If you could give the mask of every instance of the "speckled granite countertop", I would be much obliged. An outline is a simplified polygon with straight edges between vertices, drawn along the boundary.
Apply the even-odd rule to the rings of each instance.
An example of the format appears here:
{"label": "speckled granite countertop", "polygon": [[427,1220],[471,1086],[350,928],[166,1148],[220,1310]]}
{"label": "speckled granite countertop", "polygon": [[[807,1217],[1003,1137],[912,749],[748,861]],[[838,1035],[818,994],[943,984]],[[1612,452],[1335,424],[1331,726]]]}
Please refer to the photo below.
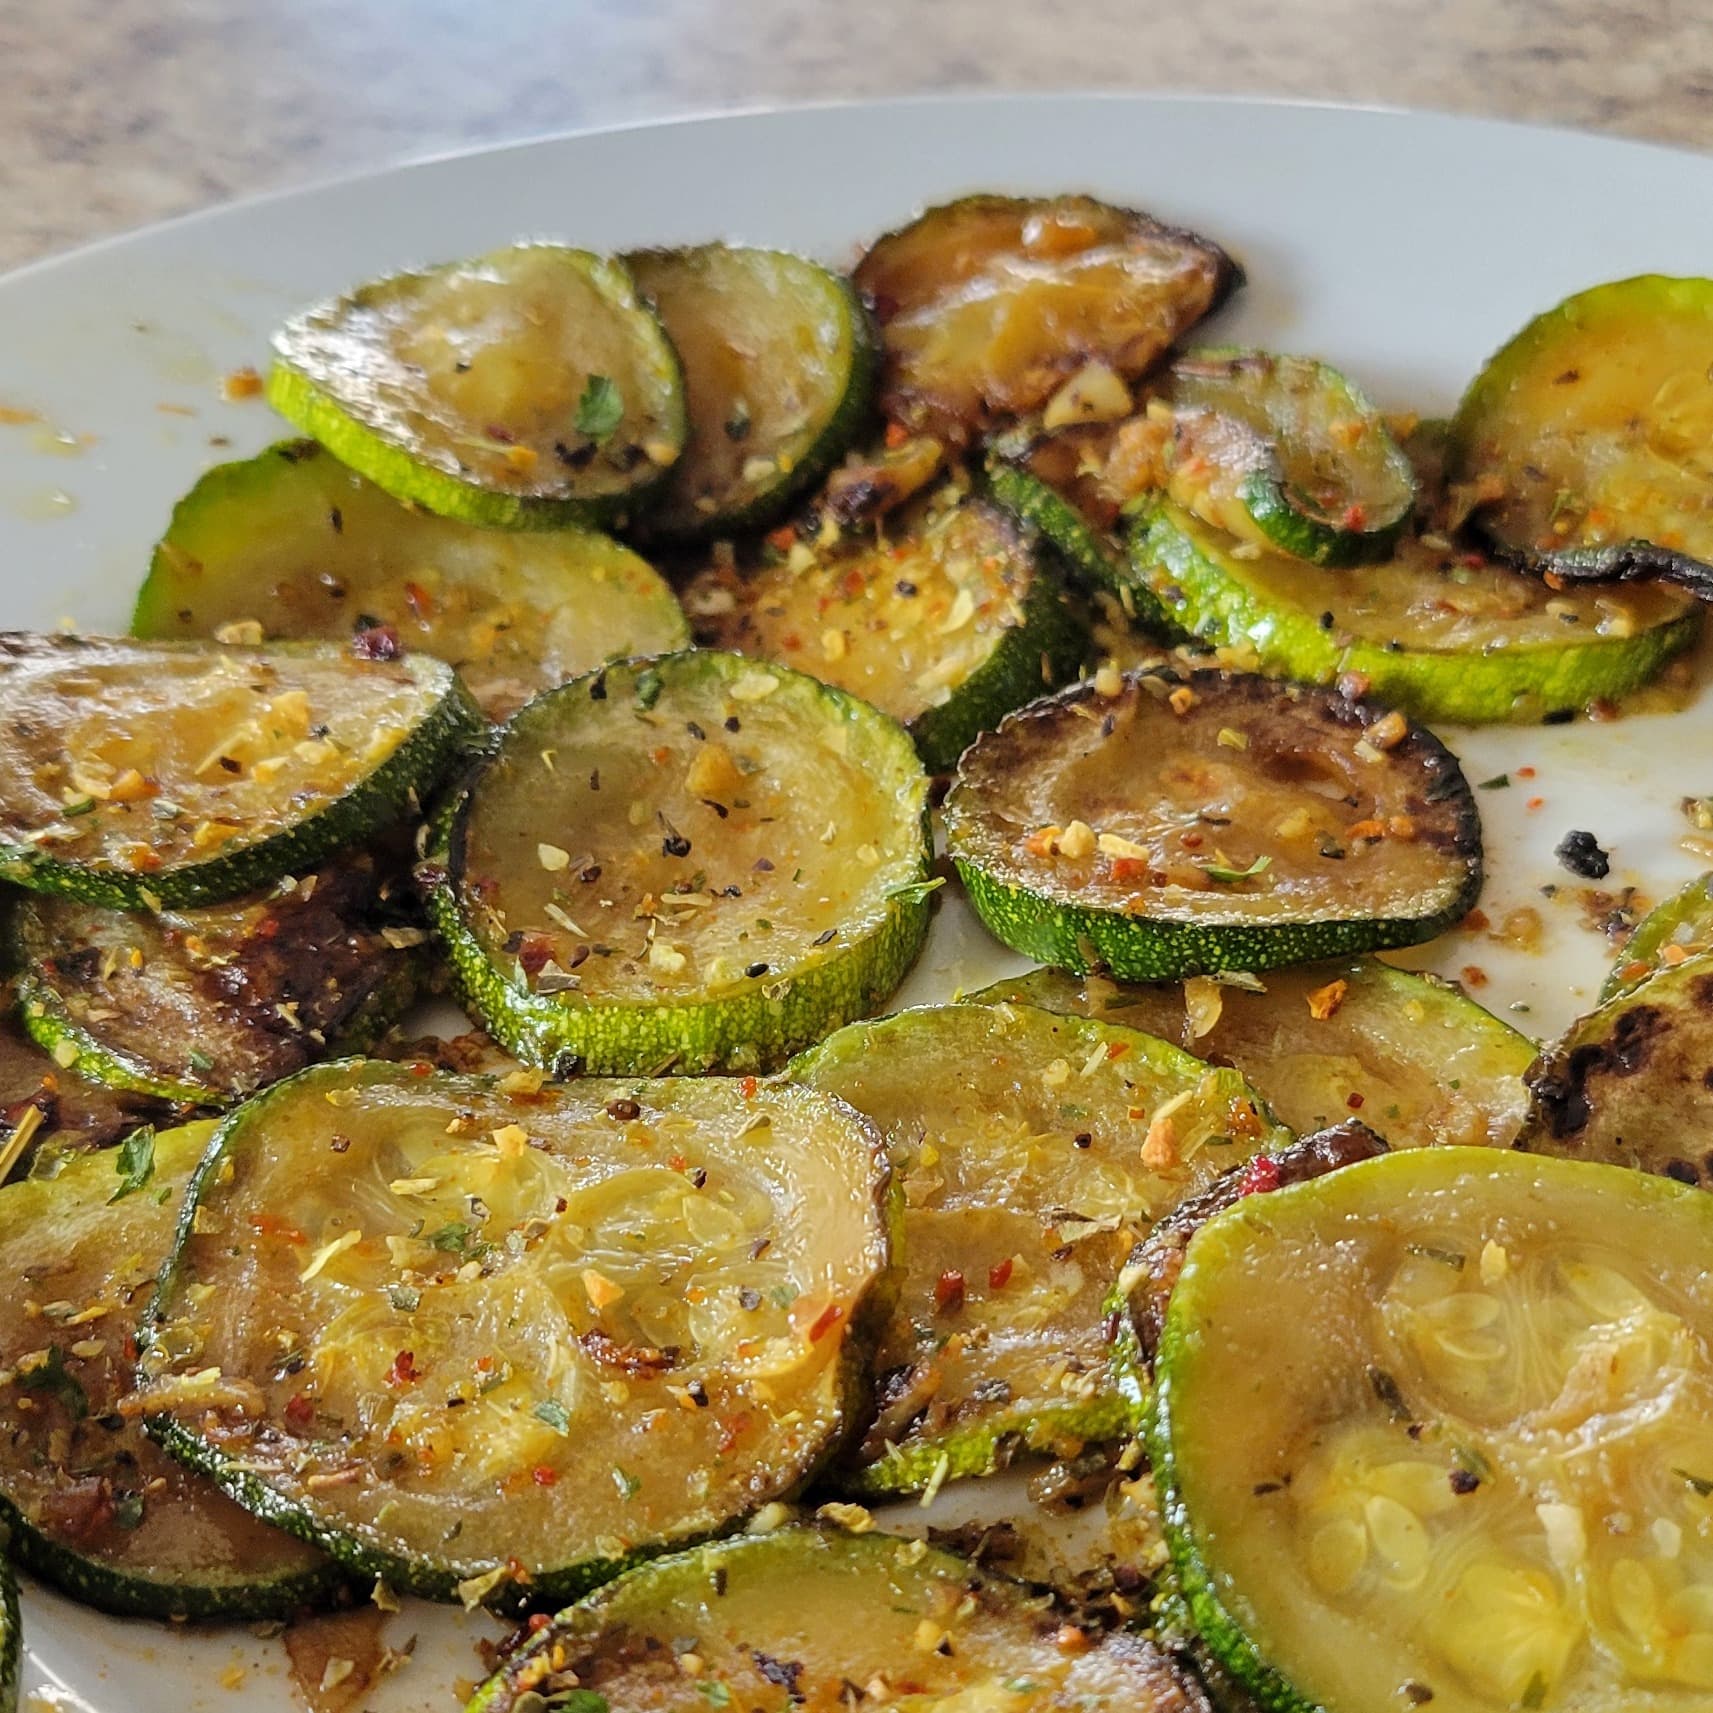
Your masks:
{"label": "speckled granite countertop", "polygon": [[743,105],[992,87],[1219,90],[1429,107],[1549,121],[1713,148],[1713,57],[1699,0],[1228,0],[1177,6],[1158,0],[1083,0],[1073,8],[1020,0],[478,0],[0,0],[0,267],[201,205],[438,151],[556,130]]}

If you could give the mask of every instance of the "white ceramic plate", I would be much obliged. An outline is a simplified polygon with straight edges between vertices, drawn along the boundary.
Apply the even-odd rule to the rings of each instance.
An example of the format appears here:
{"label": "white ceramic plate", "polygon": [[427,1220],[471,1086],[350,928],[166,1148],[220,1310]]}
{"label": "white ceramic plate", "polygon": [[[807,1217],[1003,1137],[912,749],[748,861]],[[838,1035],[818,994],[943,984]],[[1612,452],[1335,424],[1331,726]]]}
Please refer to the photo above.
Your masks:
{"label": "white ceramic plate", "polygon": [[[0,625],[120,628],[173,501],[210,462],[258,449],[281,430],[260,402],[222,403],[219,377],[242,363],[265,364],[267,331],[291,308],[368,276],[540,234],[603,250],[722,236],[792,247],[836,261],[922,204],[973,189],[1088,190],[1203,230],[1245,261],[1251,282],[1221,319],[1220,334],[1326,356],[1357,376],[1386,406],[1444,412],[1486,354],[1532,314],[1588,283],[1642,271],[1713,273],[1713,161],[1635,144],[1451,118],[1197,99],[1008,97],[760,114],[558,139],[430,163],[195,217],[44,263],[0,281],[0,405],[46,419],[0,426]],[[1524,957],[1471,934],[1448,937],[1417,961],[1453,976],[1475,964],[1488,978],[1478,997],[1537,1036],[1555,1032],[1591,998],[1610,952],[1582,920],[1582,886],[1555,866],[1551,848],[1570,827],[1592,829],[1615,854],[1610,889],[1634,883],[1654,899],[1702,866],[1680,849],[1680,798],[1713,790],[1713,700],[1679,713],[1607,725],[1446,733],[1474,781],[1532,766],[1533,778],[1480,794],[1491,870],[1484,907],[1495,920],[1528,903],[1545,919],[1543,950]],[[27,1690],[47,1687],[41,1705],[115,1713],[281,1712],[292,1706],[277,1647],[241,1629],[198,1637],[103,1619],[32,1588],[26,1591]],[[363,1705],[384,1711],[453,1706],[452,1681],[480,1675],[470,1644],[495,1626],[417,1605],[392,1620],[392,1640],[420,1636],[416,1659]],[[952,902],[903,998],[927,1002],[1015,967]]]}

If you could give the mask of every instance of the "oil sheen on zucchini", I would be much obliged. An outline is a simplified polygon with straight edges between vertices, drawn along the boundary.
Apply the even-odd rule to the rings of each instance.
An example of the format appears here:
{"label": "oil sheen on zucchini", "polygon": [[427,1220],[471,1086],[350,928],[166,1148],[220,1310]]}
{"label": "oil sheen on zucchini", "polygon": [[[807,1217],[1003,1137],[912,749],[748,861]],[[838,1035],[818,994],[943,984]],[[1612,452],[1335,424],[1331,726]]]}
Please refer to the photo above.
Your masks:
{"label": "oil sheen on zucchini", "polygon": [[717,567],[703,573],[686,593],[686,603],[702,641],[748,655],[783,662],[858,695],[907,726],[929,771],[948,772],[974,737],[1006,713],[1072,677],[1083,660],[1087,640],[1035,532],[990,502],[949,488],[925,499],[889,523],[881,537],[863,529],[828,542],[798,543],[750,575]]}
{"label": "oil sheen on zucchini", "polygon": [[669,585],[643,559],[604,535],[579,529],[532,535],[481,529],[402,504],[311,442],[297,439],[207,472],[177,505],[139,596],[132,628],[137,636],[193,639],[255,624],[266,638],[345,638],[389,626],[402,647],[436,656],[457,668],[485,714],[501,720],[534,695],[617,657],[668,651],[688,643],[687,625]]}
{"label": "oil sheen on zucchini", "polygon": [[842,1030],[791,1066],[793,1078],[844,1100],[873,1119],[885,1135],[904,1197],[897,1272],[876,1355],[878,1407],[859,1448],[852,1485],[871,1492],[939,1486],[947,1478],[989,1474],[1021,1450],[1075,1456],[1084,1441],[1110,1440],[1138,1426],[1107,1372],[1106,1299],[1129,1251],[1156,1218],[1260,1149],[1289,1140],[1238,1073],[1214,1069],[1150,1035],[1021,1005],[952,1006],[909,1011]]}
{"label": "oil sheen on zucchini", "polygon": [[951,1554],[888,1535],[796,1527],[700,1548],[641,1568],[557,1616],[479,1690],[467,1713],[524,1713],[595,1706],[691,1713],[717,1708],[834,1708],[858,1698],[919,1713],[993,1708],[1010,1713],[1061,1713],[1068,1708],[1125,1709],[1129,1713],[1208,1713],[1202,1690],[1150,1642],[1127,1632],[1067,1642],[1060,1620],[1033,1592]]}
{"label": "oil sheen on zucchini", "polygon": [[1528,324],[1487,363],[1468,389],[1453,424],[1451,470],[1476,506],[1476,521],[1502,549],[1567,576],[1605,578],[1666,575],[1704,591],[1713,586],[1713,515],[1707,506],[1713,421],[1713,280],[1648,275],[1601,285],[1573,296]]}
{"label": "oil sheen on zucchini", "polygon": [[0,635],[0,879],[122,910],[212,903],[265,887],[287,873],[302,874],[335,851],[391,827],[427,793],[480,725],[466,690],[448,666],[424,656],[380,660],[322,643],[263,648],[10,634]]}
{"label": "oil sheen on zucchini", "polygon": [[299,879],[288,876],[267,895],[196,910],[124,913],[48,896],[23,897],[14,908],[10,940],[20,959],[19,1002],[24,1028],[59,1060],[101,1081],[171,1101],[221,1107],[334,1052],[361,1050],[394,1023],[416,995],[421,929],[391,924],[373,857],[356,854]]}
{"label": "oil sheen on zucchini", "polygon": [[1081,974],[1097,971],[1140,982],[1269,968],[1428,940],[1471,908],[1482,884],[1481,838],[1472,796],[1456,760],[1432,735],[1399,715],[1322,690],[1204,669],[1181,677],[1110,673],[1016,713],[970,747],[944,805],[947,847],[979,916],[997,939],[1027,957]]}
{"label": "oil sheen on zucchini", "polygon": [[1315,360],[1248,349],[1211,347],[1187,352],[1171,366],[1169,388],[1175,420],[1175,446],[1167,485],[1172,497],[1211,524],[1314,564],[1343,566],[1383,557],[1410,519],[1416,488],[1409,460],[1368,400],[1339,372]]}
{"label": "oil sheen on zucchini", "polygon": [[657,312],[683,364],[689,419],[687,446],[646,518],[651,535],[706,536],[761,526],[776,517],[794,493],[818,480],[843,453],[871,408],[876,352],[866,312],[848,280],[791,253],[714,243],[688,249],[636,251],[625,258],[640,291]]}
{"label": "oil sheen on zucchini", "polygon": [[1264,977],[1192,978],[1184,984],[1132,985],[1041,968],[967,996],[977,1002],[1008,1001],[1097,1018],[1167,1039],[1203,1059],[1230,1066],[1250,1080],[1281,1123],[1302,1135],[1355,1115],[1397,1148],[1446,1143],[1505,1146],[1518,1134],[1529,1100],[1523,1077],[1537,1053],[1535,1044],[1445,982],[1362,957],[1268,972]]}
{"label": "oil sheen on zucchini", "polygon": [[1707,1467],[1713,1456],[1713,1291],[1705,1260],[1713,1235],[1713,1201],[1679,1185],[1610,1167],[1451,1147],[1384,1155],[1290,1189],[1246,1199],[1197,1233],[1172,1296],[1158,1359],[1152,1451],[1174,1565],[1202,1637],[1264,1707],[1288,1713],[1357,1713],[1423,1705],[1442,1713],[1553,1709],[1590,1713],[1692,1713],[1713,1695],[1713,1556]]}
{"label": "oil sheen on zucchini", "polygon": [[1713,872],[1696,877],[1642,918],[1625,944],[1600,992],[1602,1004],[1630,991],[1653,974],[1713,949]]}
{"label": "oil sheen on zucchini", "polygon": [[1138,514],[1128,537],[1135,573],[1184,630],[1269,674],[1320,684],[1355,676],[1373,693],[1422,718],[1472,723],[1532,722],[1643,686],[1698,637],[1701,614],[1692,596],[1661,587],[1554,588],[1462,547],[1435,531],[1405,534],[1384,563],[1328,569],[1228,536],[1167,499]]}
{"label": "oil sheen on zucchini", "polygon": [[229,1116],[191,1188],[145,1361],[153,1432],[190,1467],[205,1471],[255,1513],[325,1547],[355,1573],[433,1598],[506,1605],[563,1601],[610,1577],[634,1559],[722,1530],[804,1482],[850,1422],[858,1313],[887,1256],[881,1212],[885,1162],[873,1129],[846,1107],[806,1090],[723,1079],[626,1080],[458,1077],[376,1062],[347,1062],[302,1072]]}
{"label": "oil sheen on zucchini", "polygon": [[551,244],[522,244],[473,259],[377,280],[294,316],[276,335],[267,398],[296,427],[391,494],[447,516],[490,527],[547,528],[607,522],[627,515],[661,484],[685,447],[686,415],[679,362],[670,341],[622,262]]}
{"label": "oil sheen on zucchini", "polygon": [[1040,200],[979,194],[928,211],[909,225],[876,241],[854,273],[880,324],[884,357],[881,404],[889,418],[952,440],[971,439],[1014,417],[1045,408],[1051,423],[1096,411],[1109,417],[1124,414],[1132,385],[1240,282],[1240,272],[1220,248],[1194,234],[1162,225],[1150,216],[1074,195]]}
{"label": "oil sheen on zucchini", "polygon": [[0,1259],[9,1287],[0,1316],[0,1513],[11,1532],[11,1553],[29,1568],[77,1600],[114,1613],[189,1618],[285,1616],[331,1596],[342,1578],[322,1554],[257,1520],[153,1445],[121,1406],[131,1386],[127,1346],[171,1241],[180,1195],[214,1131],[209,1123],[159,1133],[141,1132],[122,1149],[83,1154],[53,1178],[19,1182],[0,1190]]}
{"label": "oil sheen on zucchini", "polygon": [[928,924],[926,776],[905,732],[862,701],[794,671],[708,650],[614,666],[542,697],[521,713],[442,810],[429,860],[430,909],[466,1003],[495,1037],[526,1062],[616,1073],[764,1070],[882,1002],[920,950]]}
{"label": "oil sheen on zucchini", "polygon": [[1713,1186],[1713,959],[1713,954],[1702,953],[1662,968],[1602,1003],[1544,1052],[1528,1074],[1531,1097],[1529,1116],[1516,1146],[1540,1153],[1614,1163],[1668,1176],[1690,1185]]}

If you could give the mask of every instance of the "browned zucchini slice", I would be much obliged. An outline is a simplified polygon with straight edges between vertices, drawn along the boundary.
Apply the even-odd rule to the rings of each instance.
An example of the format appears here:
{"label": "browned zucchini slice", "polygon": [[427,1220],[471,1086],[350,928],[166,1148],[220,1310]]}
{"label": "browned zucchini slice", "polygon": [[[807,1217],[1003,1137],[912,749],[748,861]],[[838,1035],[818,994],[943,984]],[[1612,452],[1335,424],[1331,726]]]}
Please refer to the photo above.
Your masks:
{"label": "browned zucchini slice", "polygon": [[882,405],[888,416],[911,427],[965,442],[1014,416],[1046,408],[1049,426],[1086,414],[1094,400],[1110,418],[1128,410],[1130,384],[1151,369],[1175,342],[1221,302],[1242,276],[1230,257],[1206,239],[1081,195],[1039,199],[979,195],[930,210],[911,224],[876,241],[856,269],[855,282],[868,297],[883,331]]}

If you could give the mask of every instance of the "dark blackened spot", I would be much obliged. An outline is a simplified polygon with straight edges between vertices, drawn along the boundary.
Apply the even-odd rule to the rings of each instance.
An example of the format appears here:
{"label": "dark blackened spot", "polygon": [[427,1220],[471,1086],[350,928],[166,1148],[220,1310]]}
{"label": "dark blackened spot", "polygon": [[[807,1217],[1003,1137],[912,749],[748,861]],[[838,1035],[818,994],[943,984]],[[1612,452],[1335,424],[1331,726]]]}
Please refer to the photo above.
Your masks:
{"label": "dark blackened spot", "polygon": [[1713,1007],[1713,975],[1704,974],[1694,978],[1690,984],[1690,993],[1695,1006],[1702,1008]]}
{"label": "dark blackened spot", "polygon": [[1682,1159],[1675,1159],[1667,1162],[1661,1167],[1662,1175],[1691,1187],[1699,1186],[1700,1174],[1692,1162]]}
{"label": "dark blackened spot", "polygon": [[1645,1069],[1657,1043],[1669,1033],[1669,1021],[1656,1005],[1638,1005],[1617,1018],[1607,1042],[1582,1044],[1561,1059],[1548,1055],[1536,1061],[1524,1076],[1553,1138],[1562,1140],[1582,1132],[1592,1116],[1593,1104],[1587,1086],[1596,1077],[1627,1078]]}
{"label": "dark blackened spot", "polygon": [[806,1697],[798,1685],[804,1669],[802,1662],[780,1660],[754,1649],[752,1655],[757,1669],[761,1676],[769,1682],[786,1690],[793,1703],[801,1703]]}
{"label": "dark blackened spot", "polygon": [[1610,860],[1607,852],[1602,849],[1593,833],[1583,830],[1569,831],[1556,847],[1554,853],[1561,866],[1573,874],[1589,879],[1603,879],[1610,873]]}
{"label": "dark blackened spot", "polygon": [[342,510],[337,506],[332,506],[329,511],[328,518],[330,526],[335,534],[342,534],[344,525]]}

